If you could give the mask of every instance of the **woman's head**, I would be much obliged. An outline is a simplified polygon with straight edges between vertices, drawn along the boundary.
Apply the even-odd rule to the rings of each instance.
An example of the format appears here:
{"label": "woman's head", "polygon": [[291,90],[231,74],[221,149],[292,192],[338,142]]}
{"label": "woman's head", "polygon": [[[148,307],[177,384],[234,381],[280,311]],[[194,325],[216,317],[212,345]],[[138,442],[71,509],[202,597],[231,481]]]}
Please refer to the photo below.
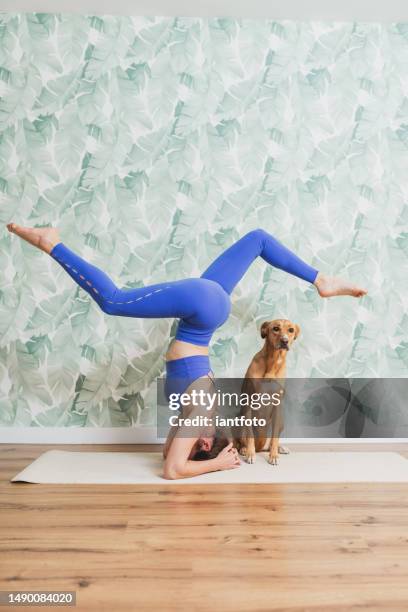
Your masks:
{"label": "woman's head", "polygon": [[189,459],[199,461],[215,458],[224,447],[228,445],[229,441],[224,435],[217,431],[214,436],[206,437],[201,437],[197,440],[192,449],[189,456]]}

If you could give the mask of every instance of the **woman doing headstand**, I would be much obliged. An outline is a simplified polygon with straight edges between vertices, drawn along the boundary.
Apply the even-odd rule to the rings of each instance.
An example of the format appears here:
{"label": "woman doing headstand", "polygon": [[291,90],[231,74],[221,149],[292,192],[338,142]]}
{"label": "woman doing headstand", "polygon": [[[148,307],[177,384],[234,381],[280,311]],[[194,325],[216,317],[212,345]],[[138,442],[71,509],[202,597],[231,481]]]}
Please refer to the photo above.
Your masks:
{"label": "woman doing headstand", "polygon": [[[38,228],[23,227],[10,222],[6,228],[54,258],[65,270],[96,302],[105,314],[142,318],[157,318],[168,317],[180,319],[175,338],[171,343],[166,354],[166,394],[173,392],[182,393],[194,380],[212,375],[208,354],[208,346],[214,331],[226,321],[230,312],[230,295],[253,261],[259,256],[269,264],[314,285],[321,297],[344,295],[360,297],[366,294],[366,290],[339,278],[323,274],[302,260],[270,234],[260,228],[249,232],[227,249],[209,266],[199,278],[191,278],[155,284],[139,288],[121,289],[100,269],[86,261],[71,250],[61,241],[58,229],[50,227]],[[193,459],[209,456],[214,442],[214,434],[193,437],[178,437],[174,432],[169,437],[164,448],[164,477],[169,478],[185,478],[216,470],[231,469],[238,467],[240,462],[236,451],[229,443],[214,457],[198,461]]]}

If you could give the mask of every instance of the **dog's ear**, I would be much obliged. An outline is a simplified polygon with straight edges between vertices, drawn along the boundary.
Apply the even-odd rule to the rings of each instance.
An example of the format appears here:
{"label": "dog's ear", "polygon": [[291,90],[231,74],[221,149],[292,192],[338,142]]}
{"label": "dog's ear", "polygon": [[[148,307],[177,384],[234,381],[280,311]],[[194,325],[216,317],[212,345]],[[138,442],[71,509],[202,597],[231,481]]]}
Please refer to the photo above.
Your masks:
{"label": "dog's ear", "polygon": [[267,332],[268,328],[270,322],[269,321],[265,321],[262,325],[260,330],[261,338],[265,338],[267,336]]}
{"label": "dog's ear", "polygon": [[298,339],[297,338],[300,334],[300,326],[297,324],[295,324],[295,334],[294,339]]}

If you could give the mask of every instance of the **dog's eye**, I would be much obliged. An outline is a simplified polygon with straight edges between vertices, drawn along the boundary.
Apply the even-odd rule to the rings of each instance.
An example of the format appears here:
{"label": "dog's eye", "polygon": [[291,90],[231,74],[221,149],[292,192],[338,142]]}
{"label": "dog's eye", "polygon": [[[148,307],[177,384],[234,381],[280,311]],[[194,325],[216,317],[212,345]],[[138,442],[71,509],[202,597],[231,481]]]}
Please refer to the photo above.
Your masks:
{"label": "dog's eye", "polygon": [[291,333],[295,332],[294,331],[294,328],[292,327],[287,330]]}
{"label": "dog's eye", "polygon": [[273,329],[273,331],[277,332],[281,329],[277,326],[274,326]]}

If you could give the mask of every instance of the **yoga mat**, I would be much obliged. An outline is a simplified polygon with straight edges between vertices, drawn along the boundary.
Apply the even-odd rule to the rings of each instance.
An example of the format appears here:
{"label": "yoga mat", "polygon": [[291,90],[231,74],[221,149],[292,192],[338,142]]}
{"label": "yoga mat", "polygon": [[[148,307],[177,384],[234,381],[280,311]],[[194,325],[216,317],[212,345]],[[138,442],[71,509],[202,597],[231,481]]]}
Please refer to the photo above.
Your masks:
{"label": "yoga mat", "polygon": [[173,481],[162,478],[162,457],[160,453],[132,452],[85,452],[52,450],[44,453],[13,478],[11,482],[22,481],[36,483],[75,484],[139,484],[146,485],[252,483],[375,482],[408,482],[408,460],[394,452],[294,452],[287,455],[280,455],[278,466],[273,466],[266,462],[267,453],[258,453],[256,464],[250,465],[243,461],[238,469],[214,472],[190,478]]}

